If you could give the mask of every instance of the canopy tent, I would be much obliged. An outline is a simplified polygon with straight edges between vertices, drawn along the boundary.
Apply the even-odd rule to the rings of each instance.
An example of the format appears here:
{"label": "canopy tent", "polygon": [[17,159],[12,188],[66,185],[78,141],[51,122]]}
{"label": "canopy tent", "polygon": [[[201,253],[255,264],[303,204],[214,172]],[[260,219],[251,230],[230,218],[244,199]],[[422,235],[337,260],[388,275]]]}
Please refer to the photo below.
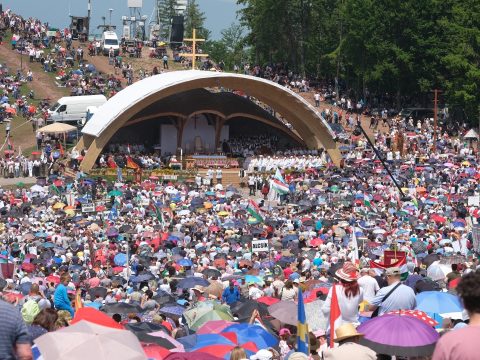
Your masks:
{"label": "canopy tent", "polygon": [[464,136],[465,139],[474,139],[478,140],[479,138],[479,136],[477,132],[473,129],[469,130]]}
{"label": "canopy tent", "polygon": [[77,127],[67,124],[58,122],[56,122],[49,125],[47,125],[39,129],[38,130],[38,131],[49,134],[63,134],[79,130],[77,128]]}

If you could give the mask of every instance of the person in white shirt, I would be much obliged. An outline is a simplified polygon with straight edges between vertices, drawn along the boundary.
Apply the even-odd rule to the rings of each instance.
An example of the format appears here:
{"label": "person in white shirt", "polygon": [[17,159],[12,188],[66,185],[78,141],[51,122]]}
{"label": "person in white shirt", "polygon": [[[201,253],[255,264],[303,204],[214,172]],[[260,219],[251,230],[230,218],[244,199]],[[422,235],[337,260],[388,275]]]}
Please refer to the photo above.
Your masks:
{"label": "person in white shirt", "polygon": [[253,300],[256,300],[264,295],[263,291],[258,288],[255,283],[251,283],[250,285],[249,283],[249,298]]}
{"label": "person in white shirt", "polygon": [[369,302],[375,297],[377,291],[380,289],[378,283],[375,279],[375,278],[370,275],[370,269],[366,268],[363,268],[360,272],[361,276],[358,280],[359,287],[363,289],[364,297],[364,299]]}

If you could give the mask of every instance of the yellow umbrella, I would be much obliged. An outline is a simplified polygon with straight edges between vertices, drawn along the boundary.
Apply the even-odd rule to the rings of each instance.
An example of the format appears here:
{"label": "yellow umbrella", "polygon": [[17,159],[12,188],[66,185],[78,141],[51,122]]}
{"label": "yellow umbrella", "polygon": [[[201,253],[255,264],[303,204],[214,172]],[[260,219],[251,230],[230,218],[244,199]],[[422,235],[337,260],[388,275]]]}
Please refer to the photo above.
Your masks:
{"label": "yellow umbrella", "polygon": [[66,210],[74,210],[76,209],[72,206],[67,206],[63,209]]}
{"label": "yellow umbrella", "polygon": [[468,161],[463,161],[461,164],[461,165],[466,166],[471,166],[471,163]]}
{"label": "yellow umbrella", "polygon": [[53,205],[53,209],[62,209],[66,206],[65,204],[61,202],[57,202],[57,203]]}
{"label": "yellow umbrella", "polygon": [[230,214],[226,211],[221,211],[217,213],[219,214],[217,215],[222,216],[227,216]]}
{"label": "yellow umbrella", "polygon": [[75,210],[71,209],[66,209],[65,212],[68,216],[74,216],[75,214]]}

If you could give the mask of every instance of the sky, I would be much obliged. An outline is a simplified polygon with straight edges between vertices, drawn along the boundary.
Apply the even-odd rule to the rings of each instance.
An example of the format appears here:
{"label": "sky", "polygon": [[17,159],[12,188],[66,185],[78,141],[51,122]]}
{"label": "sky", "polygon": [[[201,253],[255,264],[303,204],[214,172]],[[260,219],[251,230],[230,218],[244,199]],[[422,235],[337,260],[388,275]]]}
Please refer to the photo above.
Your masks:
{"label": "sky", "polygon": [[[77,16],[86,16],[88,0],[0,0],[4,8],[9,8],[16,13],[24,17],[33,16],[47,22],[53,26],[63,28],[69,25],[69,14]],[[231,23],[236,22],[236,12],[239,8],[236,4],[236,0],[197,0],[198,4],[206,16],[206,27],[211,30],[213,39],[219,39],[221,30],[227,28]],[[113,7],[112,18],[112,24],[117,25],[117,32],[120,36],[121,15],[129,15],[127,4],[127,0],[91,0],[92,6],[92,17],[93,27],[96,31],[96,26],[103,23],[102,16],[106,17],[108,24],[109,14],[109,9]],[[143,0],[143,6],[142,15],[148,15],[149,21],[153,11],[155,0]],[[98,29],[98,33],[102,32]]]}

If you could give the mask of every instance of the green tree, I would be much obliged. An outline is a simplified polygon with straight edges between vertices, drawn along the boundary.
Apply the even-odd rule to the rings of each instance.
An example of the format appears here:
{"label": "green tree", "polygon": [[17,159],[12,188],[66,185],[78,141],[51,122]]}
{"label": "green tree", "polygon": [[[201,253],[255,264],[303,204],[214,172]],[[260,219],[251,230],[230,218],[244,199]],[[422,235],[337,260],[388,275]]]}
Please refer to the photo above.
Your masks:
{"label": "green tree", "polygon": [[171,28],[171,23],[172,19],[176,14],[176,8],[177,0],[162,0],[160,3],[158,8],[157,19],[160,25],[160,29],[159,38],[169,41],[169,39]]}
{"label": "green tree", "polygon": [[206,39],[207,40],[209,39],[211,32],[205,28],[205,22],[206,18],[204,12],[201,11],[198,4],[195,0],[189,0],[186,11],[185,18],[185,37],[190,39],[193,33],[193,29],[197,29],[196,30],[197,37]]}

